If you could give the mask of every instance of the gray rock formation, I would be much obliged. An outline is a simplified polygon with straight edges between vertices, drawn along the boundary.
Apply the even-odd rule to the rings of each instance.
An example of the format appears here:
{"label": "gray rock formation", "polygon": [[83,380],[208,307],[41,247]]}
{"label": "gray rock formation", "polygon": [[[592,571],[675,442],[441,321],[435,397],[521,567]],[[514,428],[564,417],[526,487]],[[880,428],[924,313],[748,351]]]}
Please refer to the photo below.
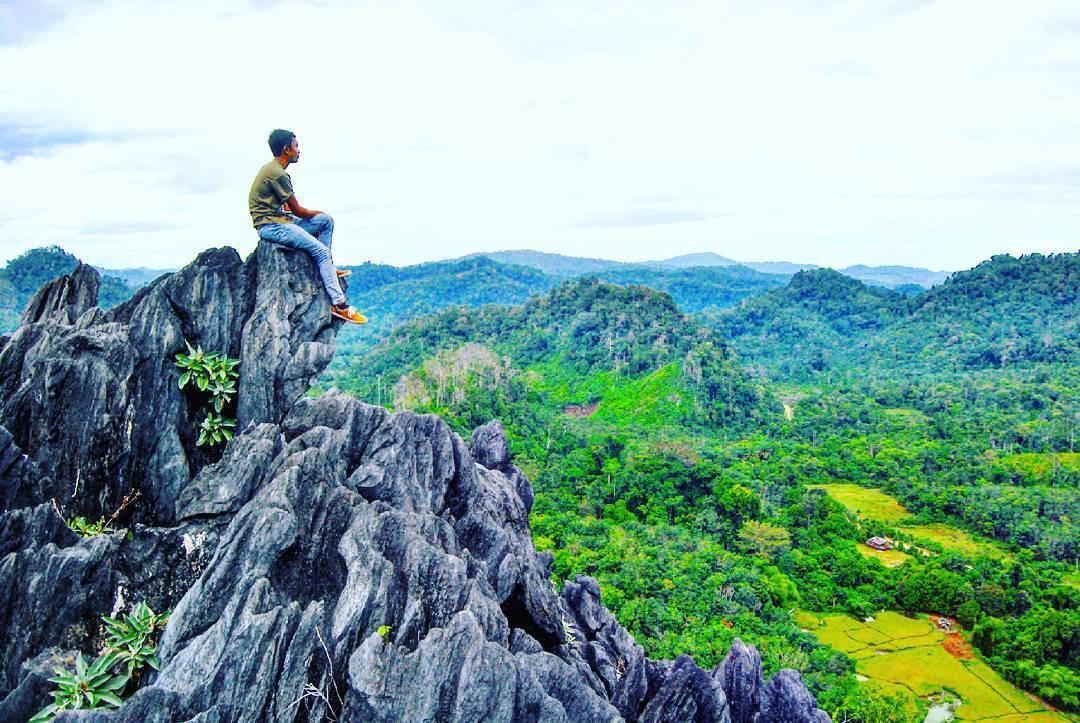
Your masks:
{"label": "gray rock formation", "polygon": [[789,668],[780,671],[763,687],[761,708],[755,720],[759,723],[797,721],[811,721],[827,723],[831,720],[828,715],[817,709],[815,699],[805,687],[798,672]]}
{"label": "gray rock formation", "polygon": [[[0,720],[24,720],[47,703],[51,670],[78,650],[94,652],[100,639],[99,617],[142,600],[173,613],[160,642],[161,668],[116,712],[65,713],[61,721],[538,720],[720,721],[724,720],[827,721],[793,670],[762,684],[757,652],[739,643],[712,675],[684,656],[675,661],[652,661],[602,605],[597,581],[579,576],[558,594],[549,583],[551,556],[534,552],[528,524],[532,487],[512,462],[498,422],[477,429],[469,446],[436,417],[386,411],[332,391],[316,399],[302,395],[332,357],[335,333],[313,266],[305,257],[262,244],[245,264],[230,248],[208,251],[185,269],[161,279],[109,313],[95,308],[96,276],[83,268],[39,291],[22,327],[0,345],[0,566]],[[191,402],[177,387],[173,358],[186,341],[242,359],[237,412],[241,432],[216,456],[194,446]],[[54,499],[69,515],[106,516],[138,491],[111,534],[83,540],[68,529],[49,501]]]}
{"label": "gray rock formation", "polygon": [[761,669],[761,659],[757,650],[752,646],[746,645],[736,637],[725,659],[714,671],[713,676],[726,692],[731,711],[732,723],[754,723],[755,716],[760,707],[761,691],[764,684]]}
{"label": "gray rock formation", "polygon": [[44,285],[31,299],[21,318],[21,325],[27,325],[51,318],[71,325],[84,311],[97,305],[98,295],[100,287],[100,278],[96,271],[87,265],[81,263],[68,275],[62,276]]}

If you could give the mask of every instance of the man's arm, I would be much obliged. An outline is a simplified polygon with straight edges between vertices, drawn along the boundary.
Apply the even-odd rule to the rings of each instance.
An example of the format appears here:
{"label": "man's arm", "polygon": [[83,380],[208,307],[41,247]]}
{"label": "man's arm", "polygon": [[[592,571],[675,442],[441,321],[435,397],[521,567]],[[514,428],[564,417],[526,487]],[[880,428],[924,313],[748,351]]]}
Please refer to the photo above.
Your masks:
{"label": "man's arm", "polygon": [[322,213],[323,211],[307,209],[300,205],[295,195],[295,194],[285,201],[284,207],[293,214],[304,219],[309,219]]}

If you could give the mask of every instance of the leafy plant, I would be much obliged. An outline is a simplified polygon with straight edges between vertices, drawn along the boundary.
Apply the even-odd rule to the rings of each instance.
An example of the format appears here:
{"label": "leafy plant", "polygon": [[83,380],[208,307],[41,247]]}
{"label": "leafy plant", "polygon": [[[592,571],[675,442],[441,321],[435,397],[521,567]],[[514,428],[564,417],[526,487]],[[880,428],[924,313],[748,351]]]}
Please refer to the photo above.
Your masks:
{"label": "leafy plant", "polygon": [[65,520],[68,527],[82,537],[86,538],[114,532],[114,530],[109,526],[104,518],[102,518],[95,522],[90,522],[84,517],[80,516],[69,520]]}
{"label": "leafy plant", "polygon": [[56,676],[49,679],[59,687],[52,693],[54,701],[30,719],[30,723],[38,723],[51,720],[59,711],[80,709],[89,710],[121,706],[123,701],[118,695],[128,683],[129,677],[126,673],[115,674],[111,670],[116,662],[116,657],[112,654],[106,654],[95,659],[88,666],[81,652],[76,657],[74,670],[56,669]]}
{"label": "leafy plant", "polygon": [[107,616],[103,618],[108,636],[107,647],[110,653],[116,656],[116,662],[126,664],[129,677],[133,676],[147,664],[156,671],[159,667],[156,655],[155,633],[164,628],[170,613],[157,614],[144,602],[139,602],[131,613],[118,619]]}
{"label": "leafy plant", "polygon": [[392,629],[392,627],[388,625],[382,625],[378,627],[377,632],[382,638],[387,638]]}
{"label": "leafy plant", "polygon": [[193,348],[186,342],[189,354],[177,353],[175,365],[184,370],[179,379],[178,386],[182,390],[193,380],[200,391],[210,391],[215,408],[218,412],[231,401],[236,392],[236,382],[239,376],[237,369],[240,361],[215,352],[204,352],[200,346]]}
{"label": "leafy plant", "polygon": [[81,651],[77,654],[74,670],[58,668],[54,677],[49,680],[57,684],[57,688],[52,694],[54,702],[39,711],[29,723],[43,723],[52,719],[57,713],[67,710],[91,710],[118,707],[122,705],[124,692],[146,666],[158,669],[155,637],[168,620],[169,613],[157,614],[144,602],[139,602],[131,613],[118,619],[107,616],[102,617],[107,633],[106,650],[88,665]]}
{"label": "leafy plant", "polygon": [[232,438],[236,420],[222,418],[222,412],[232,401],[237,391],[238,370],[239,360],[214,352],[204,352],[200,345],[194,348],[186,342],[188,354],[180,353],[176,354],[176,366],[183,370],[178,381],[179,388],[183,389],[193,382],[200,392],[207,392],[210,396],[209,402],[213,409],[200,425],[200,435],[197,442],[198,446],[219,444]]}
{"label": "leafy plant", "polygon": [[[54,498],[51,501],[54,510],[67,526],[79,535],[84,538],[113,533],[115,530],[112,526],[126,509],[131,504],[140,497],[141,493],[136,490],[124,496],[120,505],[116,510],[107,520],[103,516],[95,522],[90,522],[84,517],[67,518]],[[129,530],[129,539],[131,534]]]}
{"label": "leafy plant", "polygon": [[205,443],[216,444],[232,439],[234,430],[236,425],[236,421],[232,419],[227,419],[210,412],[200,425],[200,434],[196,445],[202,446]]}

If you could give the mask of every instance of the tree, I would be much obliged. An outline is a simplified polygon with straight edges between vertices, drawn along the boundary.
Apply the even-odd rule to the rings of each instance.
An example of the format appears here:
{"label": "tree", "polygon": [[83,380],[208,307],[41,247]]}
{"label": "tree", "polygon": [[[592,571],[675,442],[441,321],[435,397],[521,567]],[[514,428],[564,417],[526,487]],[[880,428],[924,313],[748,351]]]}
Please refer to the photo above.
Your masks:
{"label": "tree", "polygon": [[786,529],[766,523],[751,520],[744,523],[739,533],[740,538],[749,552],[763,558],[768,558],[790,547],[791,542],[790,535]]}
{"label": "tree", "polygon": [[957,611],[957,617],[962,626],[971,630],[980,618],[982,612],[977,601],[972,599],[960,605]]}
{"label": "tree", "polygon": [[735,527],[740,526],[744,521],[756,518],[760,513],[760,501],[757,495],[750,489],[740,484],[735,484],[726,490],[719,498],[717,504],[718,512],[731,521]]}

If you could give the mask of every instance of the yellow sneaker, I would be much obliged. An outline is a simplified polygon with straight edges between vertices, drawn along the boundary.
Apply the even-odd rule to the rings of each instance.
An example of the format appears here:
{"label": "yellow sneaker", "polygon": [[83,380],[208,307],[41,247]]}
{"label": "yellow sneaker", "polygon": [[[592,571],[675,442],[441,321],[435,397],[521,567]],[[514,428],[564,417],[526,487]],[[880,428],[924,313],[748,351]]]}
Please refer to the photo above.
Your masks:
{"label": "yellow sneaker", "polygon": [[340,307],[333,305],[331,307],[331,314],[332,316],[354,324],[365,324],[369,320],[352,306]]}

